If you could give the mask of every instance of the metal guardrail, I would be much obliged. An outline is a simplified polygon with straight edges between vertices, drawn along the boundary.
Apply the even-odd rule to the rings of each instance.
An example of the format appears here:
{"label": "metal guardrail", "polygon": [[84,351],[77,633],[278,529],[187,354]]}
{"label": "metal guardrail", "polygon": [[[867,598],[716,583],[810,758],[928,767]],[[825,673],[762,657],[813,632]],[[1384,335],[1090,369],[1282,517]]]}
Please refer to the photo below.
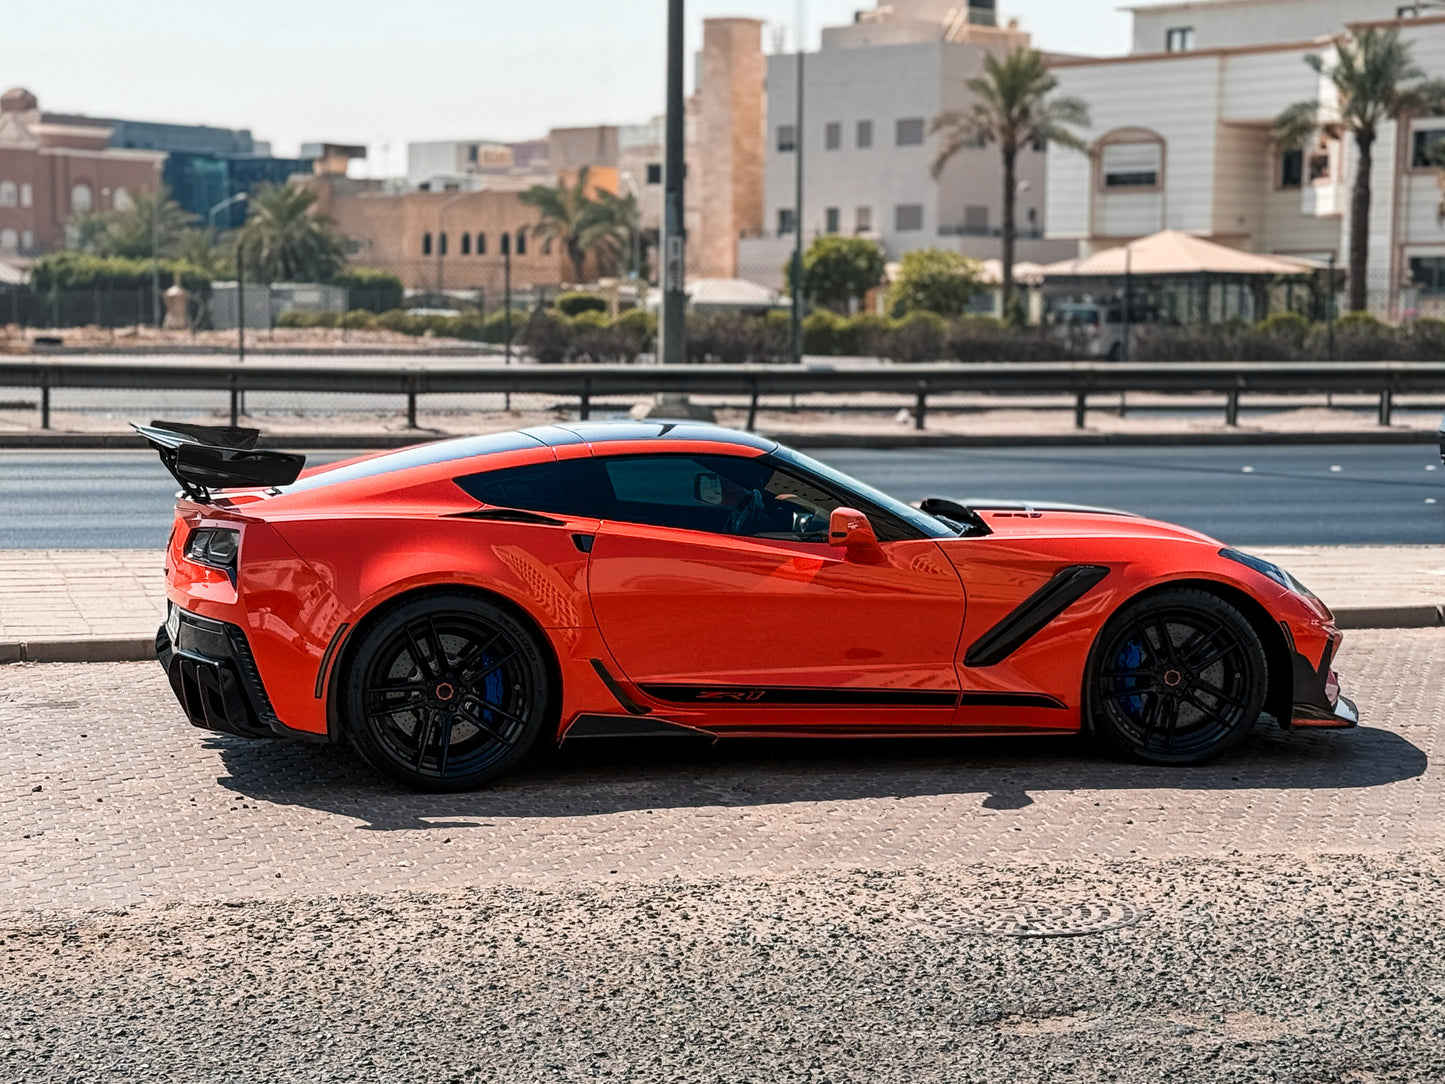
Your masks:
{"label": "metal guardrail", "polygon": [[745,395],[751,399],[747,426],[753,427],[761,395],[879,392],[914,396],[914,428],[924,429],[930,395],[963,392],[1030,395],[1067,394],[1074,396],[1076,426],[1084,428],[1090,396],[1136,392],[1224,394],[1227,425],[1237,424],[1241,396],[1247,393],[1298,394],[1365,394],[1378,396],[1380,425],[1390,425],[1394,395],[1410,392],[1445,393],[1445,362],[1228,363],[1127,364],[1103,362],[877,365],[854,368],[811,365],[568,366],[338,365],[322,359],[304,366],[226,362],[172,363],[0,358],[0,387],[26,387],[39,389],[42,428],[50,428],[50,393],[58,388],[188,390],[215,390],[229,393],[233,425],[244,391],[264,391],[395,394],[406,398],[409,425],[415,427],[418,396],[445,393],[538,393],[578,399],[580,417],[587,419],[593,397],[671,393]]}

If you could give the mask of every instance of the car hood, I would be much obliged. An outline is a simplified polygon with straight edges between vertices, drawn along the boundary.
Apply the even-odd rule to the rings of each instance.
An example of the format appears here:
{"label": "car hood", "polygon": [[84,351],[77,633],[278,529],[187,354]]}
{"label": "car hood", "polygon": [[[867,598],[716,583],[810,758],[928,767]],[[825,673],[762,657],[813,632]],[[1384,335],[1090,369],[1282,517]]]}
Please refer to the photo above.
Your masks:
{"label": "car hood", "polygon": [[[994,536],[1017,538],[1070,538],[1163,539],[1192,542],[1218,548],[1222,543],[1198,531],[1119,510],[1053,502],[986,499],[959,501],[972,510]],[[966,543],[975,539],[963,536],[958,542]]]}

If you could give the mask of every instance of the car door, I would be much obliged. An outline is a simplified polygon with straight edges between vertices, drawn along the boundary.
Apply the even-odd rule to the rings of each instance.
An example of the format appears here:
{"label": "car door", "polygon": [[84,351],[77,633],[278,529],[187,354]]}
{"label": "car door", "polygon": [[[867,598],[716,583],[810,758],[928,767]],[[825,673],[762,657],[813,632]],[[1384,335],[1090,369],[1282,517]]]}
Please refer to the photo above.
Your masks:
{"label": "car door", "polygon": [[762,460],[733,455],[686,454],[600,457],[608,510],[594,542],[589,567],[589,592],[601,635],[625,676],[653,698],[670,703],[784,705],[836,714],[839,707],[911,709],[931,723],[950,723],[958,689],[954,660],[964,612],[963,588],[952,565],[931,538],[901,537],[893,524],[880,531],[879,560],[860,561],[827,542],[827,514],[843,502],[834,492]]}

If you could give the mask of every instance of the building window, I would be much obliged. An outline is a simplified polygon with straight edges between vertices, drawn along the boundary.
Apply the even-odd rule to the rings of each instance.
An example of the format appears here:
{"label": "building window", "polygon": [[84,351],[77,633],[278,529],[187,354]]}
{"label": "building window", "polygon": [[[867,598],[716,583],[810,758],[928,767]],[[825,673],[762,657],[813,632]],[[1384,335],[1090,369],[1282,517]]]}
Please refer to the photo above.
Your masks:
{"label": "building window", "polygon": [[1038,212],[1036,207],[1029,207],[1027,210],[1027,220],[1029,228],[1031,232],[1036,232],[1038,224]]}
{"label": "building window", "polygon": [[795,229],[795,216],[793,208],[781,208],[778,213],[778,226],[777,231],[779,236],[791,235]]}
{"label": "building window", "polygon": [[22,182],[20,186],[20,207],[28,208],[32,205],[33,197],[32,185],[28,182]]}
{"label": "building window", "polygon": [[896,145],[901,146],[920,145],[924,143],[925,137],[925,121],[921,118],[907,118],[896,121]]}
{"label": "building window", "polygon": [[1302,149],[1297,148],[1284,150],[1279,157],[1278,187],[1283,188],[1298,188],[1302,186],[1304,165]]}
{"label": "building window", "polygon": [[477,164],[479,157],[479,147],[476,145],[470,145],[468,148],[467,159],[470,164]]}
{"label": "building window", "polygon": [[520,229],[516,232],[515,249],[516,255],[521,256],[526,255],[527,251],[527,237],[525,229]]}
{"label": "building window", "polygon": [[856,127],[856,141],[859,149],[870,149],[873,144],[873,122],[869,120],[859,120]]}
{"label": "building window", "polygon": [[430,256],[432,253],[432,236],[430,232],[424,232],[422,236],[422,256]]}
{"label": "building window", "polygon": [[648,163],[646,173],[647,185],[659,185],[663,183],[663,166],[659,163]]}
{"label": "building window", "polygon": [[1103,187],[1107,189],[1151,188],[1158,187],[1162,155],[1162,146],[1158,141],[1108,144],[1102,148],[1101,161]]}
{"label": "building window", "polygon": [[964,212],[964,229],[966,233],[977,235],[989,233],[989,207],[985,205],[966,205]]}
{"label": "building window", "polygon": [[779,125],[777,129],[777,139],[776,148],[779,153],[790,153],[796,151],[796,129],[794,125]]}
{"label": "building window", "polygon": [[440,232],[438,236],[438,255],[445,256],[448,252],[448,238],[446,232]]}
{"label": "building window", "polygon": [[1430,128],[1413,131],[1411,168],[1424,169],[1445,167],[1445,128]]}
{"label": "building window", "polygon": [[486,255],[487,251],[487,235],[483,232],[478,232],[476,239],[476,255],[481,256]]}
{"label": "building window", "polygon": [[1178,27],[1166,29],[1166,51],[1172,53],[1184,52],[1192,50],[1194,46],[1194,27]]}
{"label": "building window", "polygon": [[837,122],[828,122],[825,127],[825,150],[838,150],[841,146],[841,123]]}
{"label": "building window", "polygon": [[1308,179],[1312,184],[1318,182],[1329,182],[1331,175],[1330,155],[1327,148],[1322,148],[1310,155],[1308,163]]}
{"label": "building window", "polygon": [[856,232],[863,233],[869,232],[873,229],[872,210],[871,206],[859,206],[856,210],[855,220],[856,224]]}
{"label": "building window", "polygon": [[1408,260],[1412,281],[1419,287],[1422,294],[1433,295],[1445,295],[1445,256],[1431,256],[1427,257],[1413,257]]}
{"label": "building window", "polygon": [[465,256],[470,255],[470,235],[464,232],[461,236],[460,247],[460,255]]}
{"label": "building window", "polygon": [[834,207],[830,207],[825,209],[825,231],[830,234],[835,234],[839,232],[840,228],[840,212],[838,208]]}
{"label": "building window", "polygon": [[1043,153],[1047,152],[1047,140],[1043,138],[1036,138],[1031,141],[1030,147],[1034,152]]}
{"label": "building window", "polygon": [[130,210],[134,205],[134,201],[126,189],[119,185],[113,192],[112,201],[112,205],[115,210],[124,211]]}
{"label": "building window", "polygon": [[11,228],[0,229],[0,251],[9,252],[14,252],[18,250],[19,238],[17,231]]}
{"label": "building window", "polygon": [[918,231],[923,228],[923,206],[919,204],[909,204],[905,205],[897,205],[895,209],[895,231],[900,232],[909,232]]}
{"label": "building window", "polygon": [[71,190],[71,210],[75,213],[83,213],[91,211],[94,205],[93,191],[88,184],[82,182],[74,185]]}
{"label": "building window", "polygon": [[27,229],[22,231],[21,236],[21,243],[22,251],[31,251],[34,247],[34,236],[33,231]]}
{"label": "building window", "polygon": [[6,180],[0,182],[0,207],[13,207],[17,205],[18,201],[18,188],[15,182]]}
{"label": "building window", "polygon": [[511,253],[511,235],[505,231],[501,234],[500,241],[500,253],[504,256],[509,256]]}

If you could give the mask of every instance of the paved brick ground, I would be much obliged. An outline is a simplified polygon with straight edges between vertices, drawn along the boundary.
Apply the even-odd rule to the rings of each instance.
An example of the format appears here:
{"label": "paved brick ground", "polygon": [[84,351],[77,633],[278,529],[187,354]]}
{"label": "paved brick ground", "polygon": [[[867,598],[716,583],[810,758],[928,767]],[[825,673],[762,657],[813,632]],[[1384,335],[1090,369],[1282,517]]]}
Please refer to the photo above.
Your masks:
{"label": "paved brick ground", "polygon": [[1352,633],[1339,663],[1369,725],[1348,733],[1261,732],[1245,749],[1213,767],[1182,771],[1112,763],[1074,739],[908,743],[593,744],[565,752],[486,793],[458,796],[412,796],[377,780],[346,751],[278,741],[249,742],[207,735],[184,724],[154,664],[0,666],[0,910],[118,904],[158,897],[240,897],[453,888],[474,885],[732,876],[777,877],[813,870],[952,868],[964,865],[1264,854],[1392,853],[1437,850],[1445,840],[1445,773],[1428,770],[1445,704],[1445,629]]}
{"label": "paved brick ground", "polygon": [[[151,637],[163,616],[165,600],[161,553],[143,550],[51,551],[0,551],[0,646],[30,640],[59,640],[104,637]],[[1254,551],[1286,566],[1336,609],[1408,607],[1445,604],[1445,546],[1263,547]]]}

